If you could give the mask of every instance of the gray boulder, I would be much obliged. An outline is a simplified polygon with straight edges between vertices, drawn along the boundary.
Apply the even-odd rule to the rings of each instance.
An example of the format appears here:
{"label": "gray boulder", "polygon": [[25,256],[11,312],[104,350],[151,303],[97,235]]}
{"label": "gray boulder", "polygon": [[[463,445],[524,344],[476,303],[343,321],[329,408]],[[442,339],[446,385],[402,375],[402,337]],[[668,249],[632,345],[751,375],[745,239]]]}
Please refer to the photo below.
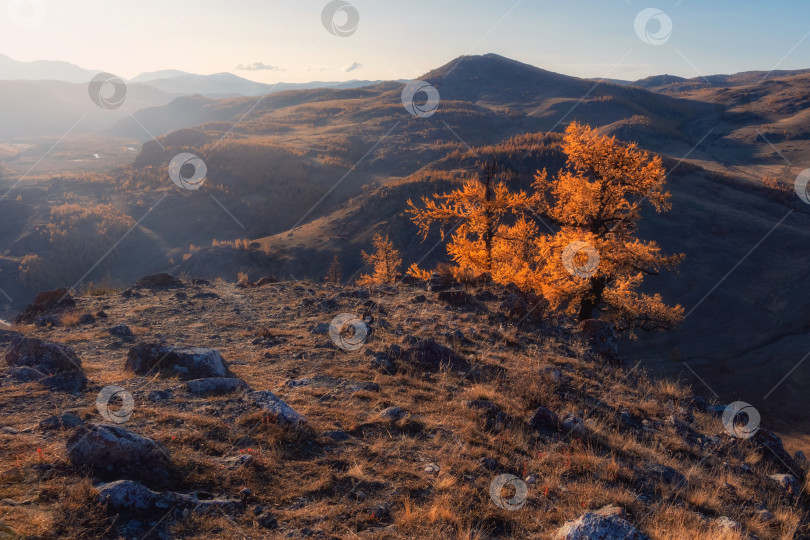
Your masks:
{"label": "gray boulder", "polygon": [[58,373],[78,370],[82,369],[81,361],[73,349],[69,346],[35,338],[21,337],[13,340],[9,346],[5,359],[8,365],[16,367],[24,366],[33,368],[46,375],[52,375]]}
{"label": "gray boulder", "polygon": [[137,480],[151,486],[159,487],[170,484],[174,479],[176,470],[172,461],[163,447],[153,440],[117,426],[101,424],[86,424],[78,427],[67,441],[68,458],[74,467],[88,470],[103,480],[128,479]]}
{"label": "gray boulder", "polygon": [[191,508],[194,513],[204,514],[216,509],[226,514],[233,513],[243,510],[243,502],[237,499],[201,497],[196,494],[185,494],[173,492],[159,492],[153,491],[138,482],[130,480],[120,480],[98,486],[98,501],[109,508],[119,512],[145,511],[157,509],[180,508]]}
{"label": "gray boulder", "polygon": [[626,516],[621,509],[613,506],[607,506],[595,512],[587,512],[575,520],[566,522],[564,526],[557,531],[555,538],[559,540],[649,540],[649,537],[642,533],[626,520]]}
{"label": "gray boulder", "polygon": [[231,377],[232,375],[220,353],[216,349],[202,348],[177,348],[158,344],[153,343],[137,345],[129,350],[125,368],[140,375],[144,375],[152,371],[158,371],[165,376],[179,375],[181,379],[188,380],[216,377]]}
{"label": "gray boulder", "polygon": [[769,479],[781,486],[786,492],[794,496],[798,496],[801,491],[801,486],[797,478],[789,474],[771,474]]}

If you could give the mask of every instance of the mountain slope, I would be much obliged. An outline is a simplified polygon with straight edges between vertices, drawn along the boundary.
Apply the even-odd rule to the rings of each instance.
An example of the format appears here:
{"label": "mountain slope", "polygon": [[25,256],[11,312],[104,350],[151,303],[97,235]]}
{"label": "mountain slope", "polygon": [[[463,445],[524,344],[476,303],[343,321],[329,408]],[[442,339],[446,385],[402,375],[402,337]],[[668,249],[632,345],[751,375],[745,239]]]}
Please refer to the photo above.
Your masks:
{"label": "mountain slope", "polygon": [[[363,290],[291,281],[241,289],[230,282],[175,282],[167,288],[143,286],[125,292],[101,290],[76,298],[72,311],[41,312],[58,322],[50,327],[17,326],[26,337],[66,344],[81,360],[88,387],[71,394],[16,380],[26,370],[13,365],[0,369],[0,404],[4,412],[0,451],[0,493],[3,521],[17,533],[64,538],[142,536],[217,538],[251,537],[492,538],[551,538],[566,528],[582,531],[581,516],[624,537],[637,531],[654,540],[777,538],[805,538],[808,532],[805,470],[767,429],[750,439],[732,437],[717,412],[679,383],[653,380],[642,371],[610,365],[580,329],[531,320],[519,327],[502,305],[516,300],[514,292],[498,287],[475,288],[467,305],[451,308],[437,293],[407,286]],[[223,360],[229,378],[188,380],[181,367],[203,370],[188,354]],[[169,349],[161,370],[142,370],[137,359],[161,342],[171,347],[215,347],[217,351]],[[329,328],[342,312],[367,333],[329,334]],[[15,365],[20,342],[0,330],[0,351]],[[230,380],[231,390],[208,396],[200,388],[220,385]],[[144,459],[143,448],[160,448]]]}

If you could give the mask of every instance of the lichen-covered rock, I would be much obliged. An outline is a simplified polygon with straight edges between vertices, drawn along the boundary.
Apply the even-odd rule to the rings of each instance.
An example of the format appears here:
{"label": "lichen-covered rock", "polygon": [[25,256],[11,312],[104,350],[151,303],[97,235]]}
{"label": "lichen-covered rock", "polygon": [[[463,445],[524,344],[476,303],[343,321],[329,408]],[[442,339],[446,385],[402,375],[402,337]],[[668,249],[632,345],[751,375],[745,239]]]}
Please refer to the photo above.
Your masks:
{"label": "lichen-covered rock", "polygon": [[151,486],[158,487],[170,484],[175,476],[174,464],[163,447],[153,440],[117,426],[101,424],[86,424],[78,427],[67,441],[67,450],[70,461],[74,467],[88,470],[100,478],[107,480],[128,479],[137,480]]}
{"label": "lichen-covered rock", "polygon": [[275,422],[282,425],[288,425],[297,426],[306,423],[305,418],[293,409],[281,399],[269,391],[254,391],[246,394],[246,399],[253,403],[266,412],[268,417]]}
{"label": "lichen-covered rock", "polygon": [[559,540],[649,540],[648,536],[644,535],[629,522],[621,509],[609,505],[595,512],[587,512],[575,520],[567,522],[557,533],[555,538]]}
{"label": "lichen-covered rock", "polygon": [[153,343],[137,345],[129,350],[125,368],[138,374],[144,375],[153,371],[157,371],[164,375],[179,375],[180,379],[189,380],[216,377],[228,377],[232,375],[220,353],[216,349],[200,348],[177,348],[158,344]]}

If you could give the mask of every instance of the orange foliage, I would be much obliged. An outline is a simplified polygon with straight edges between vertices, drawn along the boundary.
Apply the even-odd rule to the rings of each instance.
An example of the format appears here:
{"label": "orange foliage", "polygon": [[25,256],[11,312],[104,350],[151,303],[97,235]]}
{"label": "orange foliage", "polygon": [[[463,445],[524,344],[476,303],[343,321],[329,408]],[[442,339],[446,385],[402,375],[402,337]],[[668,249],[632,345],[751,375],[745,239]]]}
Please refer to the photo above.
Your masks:
{"label": "orange foliage", "polygon": [[376,251],[372,254],[368,254],[363,250],[362,254],[364,262],[373,268],[373,274],[362,275],[358,280],[358,285],[367,285],[392,284],[396,281],[402,261],[398,250],[394,249],[393,244],[386,235],[385,237],[377,233],[373,238],[373,244]]}
{"label": "orange foliage", "polygon": [[447,249],[456,265],[456,273],[490,274],[497,283],[514,283],[524,290],[544,295],[553,309],[583,320],[596,317],[613,322],[619,330],[668,328],[678,323],[684,314],[682,306],[666,306],[658,294],[649,295],[638,292],[644,277],[676,265],[683,255],[665,256],[655,242],[635,238],[642,204],[649,203],[658,213],[670,210],[669,193],[664,190],[665,172],[660,158],[638,148],[636,144],[624,145],[611,138],[598,135],[594,129],[574,122],[566,129],[562,147],[567,157],[567,166],[551,179],[544,170],[535,176],[532,193],[513,192],[502,182],[495,183],[493,170],[488,167],[486,177],[480,182],[468,181],[460,188],[432,199],[423,198],[424,208],[418,208],[409,200],[409,210],[423,237],[436,222],[443,228],[454,222],[459,222]]}

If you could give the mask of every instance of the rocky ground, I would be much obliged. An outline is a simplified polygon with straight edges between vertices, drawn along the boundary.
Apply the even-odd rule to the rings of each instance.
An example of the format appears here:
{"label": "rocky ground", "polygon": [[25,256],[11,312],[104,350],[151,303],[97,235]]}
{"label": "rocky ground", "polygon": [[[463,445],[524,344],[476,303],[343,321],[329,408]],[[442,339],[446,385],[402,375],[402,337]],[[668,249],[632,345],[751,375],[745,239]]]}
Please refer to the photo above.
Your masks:
{"label": "rocky ground", "polygon": [[514,291],[494,286],[448,291],[442,283],[401,285],[369,290],[264,279],[252,285],[177,279],[153,275],[127,290],[95,289],[75,298],[60,292],[41,295],[16,325],[0,332],[0,349],[6,360],[0,374],[0,537],[89,538],[534,538],[775,539],[810,538],[803,454],[791,455],[776,435],[762,427],[751,437],[729,421],[726,405],[708,404],[674,381],[654,381],[638,368],[616,360],[611,338],[599,324],[576,327],[545,317]]}

